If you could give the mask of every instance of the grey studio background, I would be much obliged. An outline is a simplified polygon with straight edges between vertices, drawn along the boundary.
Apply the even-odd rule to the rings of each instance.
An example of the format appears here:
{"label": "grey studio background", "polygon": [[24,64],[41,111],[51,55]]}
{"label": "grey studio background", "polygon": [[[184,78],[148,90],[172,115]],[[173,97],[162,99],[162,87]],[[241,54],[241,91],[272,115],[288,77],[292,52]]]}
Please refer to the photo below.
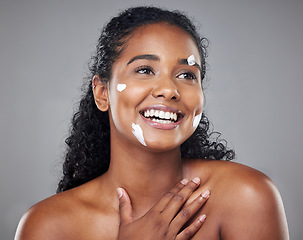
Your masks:
{"label": "grey studio background", "polygon": [[0,0],[0,104],[1,108],[0,121],[0,157],[1,161],[0,176],[1,199],[0,204],[0,240],[12,239],[18,222],[23,213],[33,204],[55,193],[57,183],[61,173],[61,166],[64,149],[64,140],[67,135],[74,106],[79,99],[82,80],[87,70],[87,65],[102,26],[121,9],[142,4],[150,4],[185,11],[200,24],[200,32],[210,40],[208,64],[209,68],[205,93],[207,98],[205,109],[214,126],[237,152],[236,161],[256,168],[271,177],[279,189],[284,202],[292,240],[303,240],[302,220],[303,208],[301,203],[303,196],[302,157],[303,153],[302,140],[302,94],[303,18],[303,1],[299,0],[250,0],[245,0],[147,1],[100,1],[76,1]]}

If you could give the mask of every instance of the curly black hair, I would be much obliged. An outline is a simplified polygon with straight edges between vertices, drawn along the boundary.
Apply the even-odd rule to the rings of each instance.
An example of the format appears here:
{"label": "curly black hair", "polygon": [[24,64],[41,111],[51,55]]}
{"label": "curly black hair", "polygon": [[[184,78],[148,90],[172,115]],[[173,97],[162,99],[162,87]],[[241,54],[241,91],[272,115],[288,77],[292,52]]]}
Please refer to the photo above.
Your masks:
{"label": "curly black hair", "polygon": [[[96,107],[91,86],[93,77],[97,75],[105,82],[109,81],[111,77],[111,72],[113,64],[122,52],[133,32],[139,27],[150,24],[163,22],[180,28],[189,34],[197,45],[201,58],[201,75],[202,83],[205,76],[206,68],[206,64],[205,59],[207,55],[206,49],[208,44],[207,39],[200,37],[195,27],[189,18],[184,14],[178,11],[171,11],[165,10],[155,7],[136,7],[127,9],[111,20],[103,29],[100,36],[89,68],[90,72],[83,86],[83,95],[79,105],[78,111],[73,116],[70,136],[66,139],[67,149],[65,159],[63,166],[63,176],[58,185],[57,193],[73,188],[91,180],[103,174],[108,170],[110,159],[110,129],[108,112],[102,112]],[[217,139],[211,140],[212,133],[209,129],[209,121],[203,112],[201,120],[196,130],[190,138],[181,145],[181,156],[191,158],[217,159],[232,160],[235,155],[234,151],[226,148],[226,141]]]}

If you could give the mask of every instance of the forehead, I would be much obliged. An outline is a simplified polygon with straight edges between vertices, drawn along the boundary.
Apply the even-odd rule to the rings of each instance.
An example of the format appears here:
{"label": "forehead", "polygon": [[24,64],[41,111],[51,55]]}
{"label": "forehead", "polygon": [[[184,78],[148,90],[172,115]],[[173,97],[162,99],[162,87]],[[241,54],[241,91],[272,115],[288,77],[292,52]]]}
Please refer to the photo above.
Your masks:
{"label": "forehead", "polygon": [[161,59],[161,57],[169,56],[181,58],[189,57],[190,55],[194,55],[197,60],[200,61],[200,57],[198,49],[196,44],[190,35],[179,27],[165,23],[158,23],[156,24],[151,24],[144,26],[140,27],[133,32],[124,47],[124,49],[120,57],[127,55],[147,54],[146,53],[159,55]]}

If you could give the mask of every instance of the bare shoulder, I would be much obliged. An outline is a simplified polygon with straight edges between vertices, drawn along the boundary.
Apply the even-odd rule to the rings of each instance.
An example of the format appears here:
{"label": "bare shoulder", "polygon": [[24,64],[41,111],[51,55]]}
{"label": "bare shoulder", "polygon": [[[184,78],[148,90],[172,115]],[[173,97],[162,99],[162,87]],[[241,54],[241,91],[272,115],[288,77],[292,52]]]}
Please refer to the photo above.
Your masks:
{"label": "bare shoulder", "polygon": [[210,161],[206,163],[208,163],[210,170],[218,185],[220,184],[226,189],[235,190],[232,192],[238,192],[242,195],[250,195],[257,192],[264,197],[269,197],[273,194],[277,193],[277,190],[271,179],[263,173],[255,169],[245,165],[233,162],[221,161]]}
{"label": "bare shoulder", "polygon": [[280,195],[278,190],[270,178],[263,173],[253,168],[235,162],[215,161],[213,162],[208,162],[209,168],[211,173],[209,177],[211,181],[218,190],[214,189],[215,193],[223,195],[225,200],[222,204],[226,207],[231,207],[235,210],[238,208],[244,207],[246,212],[252,209],[255,211],[262,208],[262,212],[267,211],[271,211],[275,209],[275,204],[280,204],[281,200]]}
{"label": "bare shoulder", "polygon": [[[15,240],[29,240],[44,239],[48,240],[53,239],[66,239],[64,240],[73,239],[94,239],[93,235],[101,233],[96,231],[97,227],[104,218],[102,209],[99,208],[92,198],[92,192],[96,193],[96,191],[92,191],[91,187],[85,184],[74,189],[63,192],[50,197],[36,204],[28,210],[20,220],[16,233]],[[88,185],[94,185],[89,183],[88,183]]]}
{"label": "bare shoulder", "polygon": [[188,165],[188,171],[196,175],[200,174],[202,181],[205,180],[205,184],[211,191],[211,197],[208,205],[212,206],[209,211],[216,211],[216,216],[220,216],[220,233],[223,239],[283,239],[288,239],[288,232],[286,219],[282,200],[278,190],[269,177],[257,170],[241,164],[232,162],[207,160],[189,160]]}
{"label": "bare shoulder", "polygon": [[264,197],[269,197],[278,193],[276,188],[270,178],[263,173],[255,169],[245,165],[233,162],[218,160],[190,159],[187,159],[185,165],[186,170],[188,175],[193,176],[201,176],[202,182],[205,181],[219,189],[213,189],[216,191],[220,189],[230,190],[233,194],[232,196],[236,195],[237,193],[241,193],[241,195],[250,195],[255,191],[259,193]]}
{"label": "bare shoulder", "polygon": [[77,201],[72,198],[73,193],[69,192],[64,192],[50,197],[38,203],[33,206],[24,214],[19,223],[16,234],[15,240],[40,239],[58,239],[58,233],[60,232],[63,240],[65,234],[62,234],[64,231],[68,231],[68,221],[70,220],[70,216],[74,215],[74,211],[73,209]]}

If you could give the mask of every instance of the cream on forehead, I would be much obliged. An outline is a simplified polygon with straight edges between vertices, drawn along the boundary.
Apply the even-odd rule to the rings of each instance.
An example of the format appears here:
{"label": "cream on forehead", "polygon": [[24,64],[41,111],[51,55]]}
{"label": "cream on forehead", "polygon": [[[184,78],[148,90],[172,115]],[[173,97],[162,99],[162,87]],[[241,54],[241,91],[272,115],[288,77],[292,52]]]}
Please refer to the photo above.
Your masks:
{"label": "cream on forehead", "polygon": [[143,133],[142,129],[139,124],[132,123],[132,130],[133,128],[132,132],[137,139],[142,145],[146,146],[145,139],[144,141]]}
{"label": "cream on forehead", "polygon": [[193,124],[193,128],[197,128],[198,125],[201,119],[202,115],[202,113],[199,114],[194,117]]}
{"label": "cream on forehead", "polygon": [[187,59],[188,65],[192,66],[195,65],[196,61],[195,63],[195,59],[194,55],[190,55]]}
{"label": "cream on forehead", "polygon": [[117,84],[117,89],[120,93],[121,92],[124,90],[125,90],[126,86],[126,84]]}

